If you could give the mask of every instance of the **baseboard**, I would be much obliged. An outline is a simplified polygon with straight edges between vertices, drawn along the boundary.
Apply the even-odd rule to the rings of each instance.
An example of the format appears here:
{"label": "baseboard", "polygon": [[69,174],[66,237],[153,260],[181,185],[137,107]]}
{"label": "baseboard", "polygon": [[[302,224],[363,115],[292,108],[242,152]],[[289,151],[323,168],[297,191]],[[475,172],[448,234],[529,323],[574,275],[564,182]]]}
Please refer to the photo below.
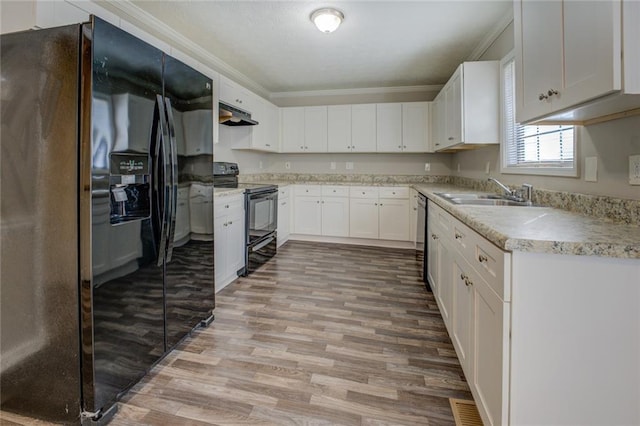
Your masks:
{"label": "baseboard", "polygon": [[415,244],[411,241],[396,241],[390,240],[368,239],[344,237],[335,237],[311,235],[299,234],[290,234],[289,240],[296,241],[319,242],[356,245],[392,248],[411,249],[415,249]]}

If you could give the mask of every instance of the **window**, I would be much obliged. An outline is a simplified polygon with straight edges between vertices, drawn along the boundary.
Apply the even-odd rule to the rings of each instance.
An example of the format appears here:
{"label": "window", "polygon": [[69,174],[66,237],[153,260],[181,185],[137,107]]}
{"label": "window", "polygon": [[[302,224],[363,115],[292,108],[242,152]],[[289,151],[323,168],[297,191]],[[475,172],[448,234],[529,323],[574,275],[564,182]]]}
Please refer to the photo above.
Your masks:
{"label": "window", "polygon": [[502,151],[502,173],[536,174],[547,175],[577,176],[577,169],[575,165],[575,130],[573,125],[521,125],[515,121],[515,60],[512,52],[502,60],[502,75],[501,79],[502,91],[502,111],[503,135],[501,147]]}

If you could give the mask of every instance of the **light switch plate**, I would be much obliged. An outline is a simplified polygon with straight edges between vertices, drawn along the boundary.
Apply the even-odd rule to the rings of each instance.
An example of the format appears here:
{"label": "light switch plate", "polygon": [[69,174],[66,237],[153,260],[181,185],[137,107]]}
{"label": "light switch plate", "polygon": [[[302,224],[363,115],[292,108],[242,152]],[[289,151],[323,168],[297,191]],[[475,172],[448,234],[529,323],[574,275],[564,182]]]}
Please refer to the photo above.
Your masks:
{"label": "light switch plate", "polygon": [[629,157],[629,185],[640,185],[640,155],[633,155]]}
{"label": "light switch plate", "polygon": [[332,170],[336,170],[336,162],[330,162],[330,169]]}
{"label": "light switch plate", "polygon": [[354,163],[352,162],[346,162],[346,170],[353,170],[354,166]]}
{"label": "light switch plate", "polygon": [[597,157],[585,157],[585,175],[584,180],[588,182],[597,182]]}
{"label": "light switch plate", "polygon": [[285,169],[291,169],[291,164],[288,160],[286,163],[285,161]]}
{"label": "light switch plate", "polygon": [[488,160],[486,163],[485,170],[485,174],[489,175],[490,173],[490,163]]}
{"label": "light switch plate", "polygon": [[429,172],[431,170],[431,166],[430,163],[425,163],[425,169],[424,167],[425,172]]}

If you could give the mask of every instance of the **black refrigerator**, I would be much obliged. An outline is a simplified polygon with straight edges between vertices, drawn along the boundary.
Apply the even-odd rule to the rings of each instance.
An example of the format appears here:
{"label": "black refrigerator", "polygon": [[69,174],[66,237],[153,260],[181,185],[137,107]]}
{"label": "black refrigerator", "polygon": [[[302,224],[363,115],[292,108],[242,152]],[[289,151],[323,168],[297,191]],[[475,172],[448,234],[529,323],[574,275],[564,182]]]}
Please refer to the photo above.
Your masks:
{"label": "black refrigerator", "polygon": [[[0,394],[2,410],[56,422],[70,423],[106,421],[114,410],[116,400],[197,326],[209,324],[214,308],[213,198],[189,212],[189,191],[194,183],[212,193],[213,121],[212,81],[192,68],[114,26],[94,17],[87,24],[1,35],[1,88],[0,287]],[[197,232],[192,232],[189,221],[198,222]]]}

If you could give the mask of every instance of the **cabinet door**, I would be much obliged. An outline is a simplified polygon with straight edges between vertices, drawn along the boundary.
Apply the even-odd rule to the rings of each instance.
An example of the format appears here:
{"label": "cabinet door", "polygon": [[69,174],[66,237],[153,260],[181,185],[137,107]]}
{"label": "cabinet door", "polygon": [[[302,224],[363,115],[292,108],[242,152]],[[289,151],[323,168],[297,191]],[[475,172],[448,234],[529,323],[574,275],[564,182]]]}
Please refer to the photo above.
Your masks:
{"label": "cabinet door", "polygon": [[321,152],[327,152],[327,106],[319,106],[317,107],[305,107],[304,110],[305,114],[304,123],[305,147],[303,152],[312,152],[316,153]]}
{"label": "cabinet door", "polygon": [[416,242],[416,233],[418,210],[418,198],[417,191],[411,187],[410,192],[410,199],[409,197],[410,202],[409,221],[409,231],[410,241],[415,244]]}
{"label": "cabinet door", "polygon": [[361,104],[359,105],[352,105],[351,113],[352,117],[352,145],[351,143],[352,152],[376,152],[376,104]]}
{"label": "cabinet door", "polygon": [[267,139],[269,134],[269,120],[265,118],[267,113],[266,102],[260,100],[256,100],[251,111],[253,120],[254,119],[260,124],[246,128],[251,132],[250,138],[251,142],[249,147],[260,150],[266,150]]}
{"label": "cabinet door", "polygon": [[444,93],[434,101],[432,107],[431,132],[431,139],[432,149],[434,152],[444,147],[446,138],[445,136],[446,130],[446,109]]}
{"label": "cabinet door", "polygon": [[322,206],[322,235],[326,236],[347,237],[349,236],[349,199],[341,197],[323,197],[321,204]]}
{"label": "cabinet door", "polygon": [[349,236],[356,238],[363,238],[378,239],[378,219],[379,215],[378,210],[378,202],[374,199],[352,199],[350,201],[350,208],[349,215],[350,219],[349,224]]}
{"label": "cabinet door", "polygon": [[266,139],[265,150],[273,152],[277,152],[279,149],[280,121],[279,116],[279,108],[276,106],[266,101],[266,110],[265,119],[267,120],[268,124]]}
{"label": "cabinet door", "polygon": [[437,277],[438,287],[437,298],[441,314],[448,330],[452,335],[453,288],[453,258],[449,246],[444,242],[443,238],[445,238],[444,234],[440,233],[436,243],[437,258],[436,263]]}
{"label": "cabinet door", "polygon": [[350,152],[351,150],[352,124],[351,105],[328,106],[328,152]]}
{"label": "cabinet door", "polygon": [[563,3],[559,1],[515,1],[514,6],[514,19],[516,51],[516,121],[520,122],[543,115],[551,110],[551,99],[539,99],[541,95],[545,95],[551,88],[560,88],[562,83],[562,27]]}
{"label": "cabinet door", "polygon": [[555,89],[562,93],[551,98],[554,110],[560,110],[621,89],[621,33],[621,1],[582,2],[572,1],[564,1],[562,14],[564,43],[562,49],[564,56],[563,79],[564,87]]}
{"label": "cabinet door", "polygon": [[215,284],[216,282],[215,290],[218,291],[221,289],[221,285],[227,275],[227,243],[228,239],[227,235],[227,215],[223,215],[215,218],[214,233],[214,252]]}
{"label": "cabinet door", "polygon": [[445,87],[446,125],[444,146],[451,146],[460,143],[462,140],[462,80],[463,65],[460,65]]}
{"label": "cabinet door", "polygon": [[305,152],[305,111],[303,107],[281,108],[282,118],[282,147],[281,151],[287,153],[294,153]]}
{"label": "cabinet door", "polygon": [[227,266],[227,275],[235,276],[238,271],[244,268],[245,264],[245,253],[246,243],[245,238],[244,215],[230,216],[227,222],[227,250],[228,252],[226,260]]}
{"label": "cabinet door", "polygon": [[290,233],[290,211],[289,198],[278,199],[278,210],[277,231],[278,247],[288,240]]}
{"label": "cabinet door", "polygon": [[294,201],[295,199],[294,214],[294,232],[298,234],[317,235],[321,235],[321,201],[320,197],[295,196]]}
{"label": "cabinet door", "polygon": [[469,279],[470,268],[461,256],[459,256],[456,252],[452,252],[453,264],[452,275],[453,293],[452,324],[452,340],[462,367],[466,375],[471,376],[470,363],[472,358],[473,340],[473,324],[474,312],[473,287],[468,285]]}
{"label": "cabinet door", "polygon": [[379,238],[387,240],[409,241],[409,200],[405,199],[383,199],[381,198],[379,202]]}
{"label": "cabinet door", "polygon": [[233,106],[235,106],[246,111],[252,112],[250,108],[249,92],[229,79],[221,75],[219,81],[219,99],[224,102]]}
{"label": "cabinet door", "polygon": [[403,150],[402,133],[402,104],[396,103],[390,103],[386,104],[376,104],[376,122],[377,152],[400,152]]}
{"label": "cabinet door", "polygon": [[476,389],[478,397],[476,401],[480,412],[488,425],[499,425],[507,423],[509,358],[509,304],[502,301],[483,279],[474,274],[470,275],[471,285],[474,290],[474,352],[472,374],[470,381],[472,387]]}
{"label": "cabinet door", "polygon": [[429,112],[430,102],[417,102],[415,103],[406,103],[402,104],[402,140],[404,152],[419,152],[423,153],[429,151]]}

